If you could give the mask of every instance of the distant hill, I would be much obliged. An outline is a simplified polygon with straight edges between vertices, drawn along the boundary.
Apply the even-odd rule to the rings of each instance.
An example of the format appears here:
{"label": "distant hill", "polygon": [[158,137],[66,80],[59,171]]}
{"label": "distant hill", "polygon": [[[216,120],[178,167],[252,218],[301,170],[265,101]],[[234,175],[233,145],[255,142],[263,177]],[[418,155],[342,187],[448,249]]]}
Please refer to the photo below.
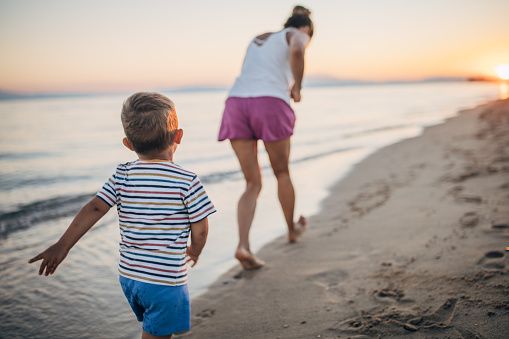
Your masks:
{"label": "distant hill", "polygon": [[19,99],[23,99],[27,97],[26,95],[22,95],[9,92],[6,92],[0,91],[0,100],[10,100]]}
{"label": "distant hill", "polygon": [[[310,76],[304,78],[303,87],[321,87],[344,86],[370,85],[385,84],[425,83],[434,82],[447,82],[470,81],[491,81],[494,79],[482,77],[437,77],[418,80],[398,81],[367,81],[352,79],[342,79],[324,76]],[[11,100],[30,99],[51,98],[74,97],[82,97],[104,95],[108,95],[114,93],[53,93],[43,94],[39,93],[31,94],[23,94],[4,91],[0,91],[0,100]],[[156,91],[170,93],[201,92],[225,91],[229,89],[225,87],[203,86],[190,86],[186,87],[165,89],[160,89]],[[121,94],[117,92],[115,94]],[[130,93],[126,93],[128,96]]]}
{"label": "distant hill", "polygon": [[346,86],[365,85],[388,84],[420,83],[441,82],[451,82],[466,81],[469,79],[466,77],[437,77],[414,80],[404,80],[382,81],[367,81],[352,79],[342,79],[324,76],[322,77],[311,76],[305,78],[303,84],[304,87],[316,87],[339,86]]}
{"label": "distant hill", "polygon": [[23,94],[3,91],[0,91],[0,101],[5,100],[13,100],[34,99],[51,98],[74,97],[83,97],[99,95],[105,95],[105,93],[47,93]]}
{"label": "distant hill", "polygon": [[178,93],[185,92],[205,92],[224,91],[229,89],[226,87],[203,86],[189,86],[187,87],[176,88],[170,89],[161,89],[157,91],[164,92]]}
{"label": "distant hill", "polygon": [[[77,97],[86,97],[107,95],[116,94],[122,94],[118,92],[110,93],[46,93],[24,94],[2,91],[0,91],[0,101],[11,100],[41,99],[46,98],[54,98]],[[225,87],[215,87],[195,86],[186,87],[169,89],[157,89],[158,92],[170,93],[193,92],[201,92],[224,91],[228,89]],[[128,96],[133,93],[127,91],[124,95]]]}

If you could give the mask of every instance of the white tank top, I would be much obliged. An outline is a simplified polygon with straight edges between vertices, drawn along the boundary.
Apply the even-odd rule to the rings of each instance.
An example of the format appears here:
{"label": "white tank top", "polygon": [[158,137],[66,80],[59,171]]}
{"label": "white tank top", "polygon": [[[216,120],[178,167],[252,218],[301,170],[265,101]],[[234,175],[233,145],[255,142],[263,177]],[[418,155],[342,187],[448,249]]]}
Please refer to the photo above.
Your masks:
{"label": "white tank top", "polygon": [[286,37],[288,31],[297,29],[293,28],[287,28],[277,32],[273,33],[265,40],[254,38],[249,45],[244,60],[241,73],[237,78],[233,86],[228,93],[228,97],[258,97],[267,96],[279,98],[290,104],[290,97],[289,90],[294,81],[289,62],[289,47]]}

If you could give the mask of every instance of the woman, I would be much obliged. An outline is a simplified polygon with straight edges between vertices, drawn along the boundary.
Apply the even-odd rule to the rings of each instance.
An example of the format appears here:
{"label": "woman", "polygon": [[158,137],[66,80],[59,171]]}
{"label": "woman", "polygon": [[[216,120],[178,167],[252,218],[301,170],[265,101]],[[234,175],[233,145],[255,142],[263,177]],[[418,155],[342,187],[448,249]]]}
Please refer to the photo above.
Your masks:
{"label": "woman", "polygon": [[288,242],[295,242],[307,227],[307,219],[301,216],[298,221],[294,223],[295,194],[289,171],[290,138],[293,133],[295,117],[289,101],[299,102],[301,98],[301,86],[304,70],[304,52],[313,34],[313,24],[310,18],[310,11],[301,6],[296,6],[281,31],[262,34],[253,39],[248,47],[240,75],[230,90],[226,101],[218,141],[230,139],[231,145],[238,159],[246,181],[246,188],[238,203],[239,243],[235,255],[245,270],[263,267],[264,262],[254,256],[250,249],[249,234],[255,211],[257,198],[262,186],[260,169],[257,156],[257,142],[260,138],[264,143],[274,173],[277,179],[278,196],[288,228]]}

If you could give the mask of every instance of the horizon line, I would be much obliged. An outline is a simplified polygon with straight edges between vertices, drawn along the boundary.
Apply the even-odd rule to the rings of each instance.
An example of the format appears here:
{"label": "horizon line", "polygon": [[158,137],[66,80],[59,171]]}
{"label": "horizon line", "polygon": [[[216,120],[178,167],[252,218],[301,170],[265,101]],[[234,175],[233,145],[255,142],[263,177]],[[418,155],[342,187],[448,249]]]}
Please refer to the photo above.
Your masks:
{"label": "horizon line", "polygon": [[[492,82],[503,81],[503,79],[498,79],[494,77],[480,76],[440,76],[414,80],[393,80],[379,81],[348,79],[326,78],[328,77],[315,76],[308,79],[303,84],[303,88],[332,87],[370,85],[408,84],[416,83],[439,82],[471,81]],[[124,94],[133,92],[128,90],[112,91],[103,91],[95,92],[91,91],[71,92],[46,92],[26,93],[11,91],[5,91],[0,88],[0,101],[22,99],[36,99],[47,98],[70,97],[81,97]],[[182,86],[182,87],[154,89],[150,91],[175,93],[188,92],[199,92],[222,91],[228,90],[229,86],[199,85]]]}

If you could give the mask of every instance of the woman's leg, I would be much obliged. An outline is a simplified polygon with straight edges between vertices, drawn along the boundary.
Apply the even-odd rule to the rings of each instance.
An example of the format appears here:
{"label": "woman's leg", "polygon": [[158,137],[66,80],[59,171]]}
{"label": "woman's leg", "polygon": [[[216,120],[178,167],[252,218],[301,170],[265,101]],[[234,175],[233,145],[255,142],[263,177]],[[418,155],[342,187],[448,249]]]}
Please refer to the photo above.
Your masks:
{"label": "woman's leg", "polygon": [[245,269],[255,269],[263,266],[264,262],[255,257],[251,252],[249,241],[249,233],[253,220],[256,207],[256,202],[261,189],[261,173],[257,156],[257,141],[250,139],[235,139],[231,141],[232,147],[236,154],[246,181],[246,188],[238,203],[237,215],[239,232],[239,242],[235,256],[240,262]]}
{"label": "woman's leg", "polygon": [[295,242],[298,238],[306,229],[308,224],[307,219],[302,216],[300,218],[297,222],[292,221],[294,217],[295,193],[289,170],[290,138],[272,142],[264,142],[271,164],[274,173],[277,179],[278,187],[278,196],[289,231],[288,236],[288,240],[291,242]]}

